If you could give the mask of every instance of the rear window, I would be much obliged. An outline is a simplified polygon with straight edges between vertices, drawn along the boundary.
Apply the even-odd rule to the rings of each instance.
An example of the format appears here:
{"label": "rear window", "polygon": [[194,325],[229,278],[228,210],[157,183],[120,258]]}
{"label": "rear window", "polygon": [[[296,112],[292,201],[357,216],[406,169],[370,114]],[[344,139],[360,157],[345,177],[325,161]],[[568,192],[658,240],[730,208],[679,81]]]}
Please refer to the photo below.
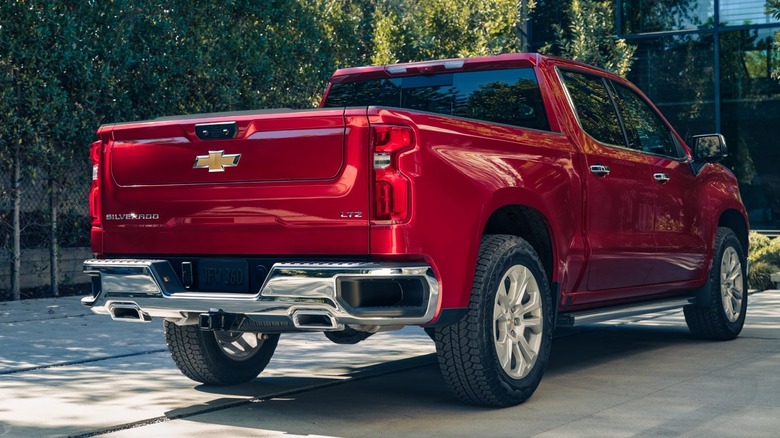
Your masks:
{"label": "rear window", "polygon": [[591,136],[602,143],[626,147],[626,140],[613,102],[602,78],[582,73],[570,71],[562,71],[561,74],[572,101],[578,118],[583,129]]}
{"label": "rear window", "polygon": [[333,84],[324,106],[329,107],[374,106],[396,107],[469,118],[541,130],[550,130],[539,86],[533,68],[497,70],[426,75]]}

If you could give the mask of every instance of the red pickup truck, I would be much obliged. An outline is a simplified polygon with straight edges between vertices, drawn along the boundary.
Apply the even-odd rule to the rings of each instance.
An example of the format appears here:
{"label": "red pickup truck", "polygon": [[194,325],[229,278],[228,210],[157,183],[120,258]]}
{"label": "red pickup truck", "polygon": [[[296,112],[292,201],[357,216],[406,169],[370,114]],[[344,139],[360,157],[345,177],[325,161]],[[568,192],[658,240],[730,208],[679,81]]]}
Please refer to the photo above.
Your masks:
{"label": "red pickup truck", "polygon": [[443,376],[456,395],[466,402],[500,407],[521,403],[537,388],[548,360],[555,327],[576,325],[683,306],[687,324],[696,337],[722,340],[735,338],[744,326],[747,301],[748,222],[734,175],[717,162],[728,152],[720,134],[695,136],[692,151],[647,98],[625,79],[581,63],[533,54],[511,55],[344,69],[333,74],[319,109],[257,111],[193,115],[102,126],[91,148],[93,179],[90,195],[94,260],[85,261],[85,272],[93,278],[93,294],[82,301],[94,311],[125,322],[163,318],[165,335],[174,362],[187,377],[208,384],[234,384],[256,378],[270,360],[282,332],[321,331],[334,343],[356,343],[378,331],[420,324],[434,339]]}

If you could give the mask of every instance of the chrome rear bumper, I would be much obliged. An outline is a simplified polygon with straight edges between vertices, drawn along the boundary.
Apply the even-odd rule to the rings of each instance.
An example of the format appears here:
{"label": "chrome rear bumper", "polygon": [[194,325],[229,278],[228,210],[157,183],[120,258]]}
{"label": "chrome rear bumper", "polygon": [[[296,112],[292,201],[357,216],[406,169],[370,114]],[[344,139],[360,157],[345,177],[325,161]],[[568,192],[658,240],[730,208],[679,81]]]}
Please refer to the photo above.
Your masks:
{"label": "chrome rear bumper", "polygon": [[275,332],[301,330],[341,330],[345,325],[358,326],[395,326],[425,324],[432,320],[439,303],[439,284],[430,267],[424,264],[386,263],[278,263],[273,266],[259,291],[253,295],[231,293],[193,292],[185,288],[169,262],[165,260],[142,260],[115,259],[111,260],[88,260],[84,262],[84,272],[93,277],[93,295],[81,301],[95,313],[109,315],[118,320],[149,322],[154,316],[183,324],[196,324],[200,315],[228,314],[239,317],[234,328],[249,331]]}

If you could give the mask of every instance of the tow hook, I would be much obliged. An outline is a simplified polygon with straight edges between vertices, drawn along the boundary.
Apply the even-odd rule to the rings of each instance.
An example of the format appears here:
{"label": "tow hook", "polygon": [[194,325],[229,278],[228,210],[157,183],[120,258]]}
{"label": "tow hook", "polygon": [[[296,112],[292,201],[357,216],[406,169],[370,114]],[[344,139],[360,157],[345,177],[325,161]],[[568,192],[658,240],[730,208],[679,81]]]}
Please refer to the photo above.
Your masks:
{"label": "tow hook", "polygon": [[238,319],[238,315],[224,312],[220,309],[211,309],[206,313],[199,314],[199,328],[204,331],[228,331],[233,328]]}

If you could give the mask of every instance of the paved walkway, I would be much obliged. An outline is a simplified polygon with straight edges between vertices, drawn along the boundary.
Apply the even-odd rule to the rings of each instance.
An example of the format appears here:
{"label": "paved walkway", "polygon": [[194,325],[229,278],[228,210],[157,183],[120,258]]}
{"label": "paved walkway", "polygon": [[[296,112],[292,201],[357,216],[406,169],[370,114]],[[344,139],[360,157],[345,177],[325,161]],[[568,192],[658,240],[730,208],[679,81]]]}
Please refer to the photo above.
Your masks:
{"label": "paved walkway", "polygon": [[536,394],[524,405],[506,409],[485,409],[460,404],[447,391],[436,367],[433,344],[419,327],[378,334],[355,346],[330,344],[321,334],[284,335],[272,361],[261,377],[247,384],[223,388],[200,386],[179,374],[165,348],[160,321],[149,324],[122,323],[89,313],[73,298],[0,303],[0,436],[49,436],[107,434],[114,436],[323,436],[354,437],[377,436],[547,436],[551,437],[704,436],[778,436],[780,417],[780,290],[751,295],[746,327],[737,341],[707,342],[691,339],[679,311],[558,332],[549,368]]}

